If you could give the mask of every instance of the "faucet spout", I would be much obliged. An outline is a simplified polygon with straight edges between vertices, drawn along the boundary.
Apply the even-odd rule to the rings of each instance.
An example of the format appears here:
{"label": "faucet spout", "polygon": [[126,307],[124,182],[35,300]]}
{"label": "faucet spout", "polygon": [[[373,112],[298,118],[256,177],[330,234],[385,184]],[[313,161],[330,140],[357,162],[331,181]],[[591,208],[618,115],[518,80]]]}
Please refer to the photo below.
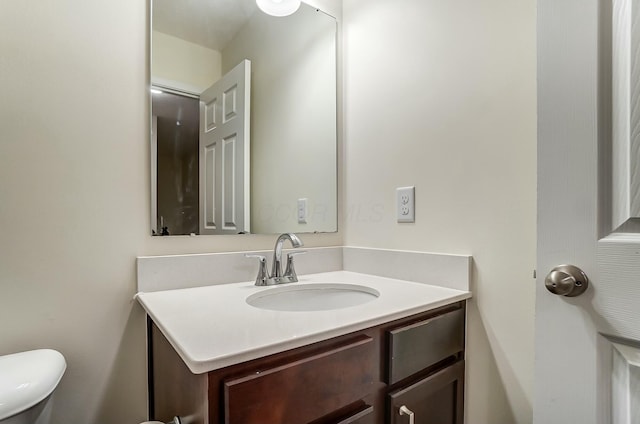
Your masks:
{"label": "faucet spout", "polygon": [[283,243],[287,240],[289,240],[293,248],[298,248],[304,245],[300,238],[296,235],[292,233],[284,233],[279,236],[276,242],[274,249],[272,269],[272,278],[278,278],[283,276],[282,267],[282,253]]}

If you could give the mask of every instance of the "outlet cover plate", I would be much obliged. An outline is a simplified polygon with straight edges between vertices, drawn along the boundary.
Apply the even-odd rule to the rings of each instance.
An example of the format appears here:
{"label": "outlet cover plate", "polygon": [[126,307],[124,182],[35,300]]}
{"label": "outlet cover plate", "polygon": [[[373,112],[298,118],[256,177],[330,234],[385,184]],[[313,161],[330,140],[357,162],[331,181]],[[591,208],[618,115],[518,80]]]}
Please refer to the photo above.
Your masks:
{"label": "outlet cover plate", "polygon": [[299,198],[297,201],[297,220],[299,224],[307,224],[307,198]]}
{"label": "outlet cover plate", "polygon": [[396,198],[397,220],[398,223],[415,223],[415,189],[414,185],[409,187],[401,187],[396,189]]}

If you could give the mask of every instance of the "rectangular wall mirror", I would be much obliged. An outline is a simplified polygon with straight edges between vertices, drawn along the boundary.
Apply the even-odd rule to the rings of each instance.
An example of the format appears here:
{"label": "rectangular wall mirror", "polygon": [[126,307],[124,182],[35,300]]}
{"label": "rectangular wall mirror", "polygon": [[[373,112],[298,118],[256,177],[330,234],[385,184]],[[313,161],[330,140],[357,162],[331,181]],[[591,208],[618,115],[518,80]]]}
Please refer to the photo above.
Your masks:
{"label": "rectangular wall mirror", "polygon": [[151,208],[152,235],[263,234],[290,232],[336,232],[337,228],[336,20],[304,2],[295,14],[284,17],[269,16],[258,9],[254,0],[192,0],[188,2],[169,0],[152,0],[151,15]]}

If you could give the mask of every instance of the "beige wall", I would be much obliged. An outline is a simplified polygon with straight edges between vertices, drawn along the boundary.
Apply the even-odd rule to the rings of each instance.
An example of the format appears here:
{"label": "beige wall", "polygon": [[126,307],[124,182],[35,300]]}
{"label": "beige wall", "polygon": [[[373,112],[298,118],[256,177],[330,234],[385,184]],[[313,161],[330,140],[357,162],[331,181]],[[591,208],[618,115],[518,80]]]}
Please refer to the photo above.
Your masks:
{"label": "beige wall", "polygon": [[[148,122],[147,12],[145,2],[63,0],[52,2],[24,1],[0,2],[0,180],[0,355],[45,346],[61,350],[69,365],[58,392],[54,423],[117,424],[142,422],[146,414],[145,323],[141,308],[131,299],[135,292],[135,256],[187,252],[209,252],[272,248],[273,236],[219,236],[155,238],[150,237]],[[341,245],[341,233],[302,236],[308,246]]]}
{"label": "beige wall", "polygon": [[[469,308],[467,411],[469,424],[504,424],[532,422],[534,294],[536,178],[535,1],[485,0],[438,1],[432,0],[344,0],[345,73],[345,245],[355,245],[474,255],[473,298]],[[416,224],[395,223],[395,187],[416,185]]]}
{"label": "beige wall", "polygon": [[217,51],[156,31],[152,31],[152,58],[151,77],[152,83],[199,94],[209,87],[221,77],[221,54]]}

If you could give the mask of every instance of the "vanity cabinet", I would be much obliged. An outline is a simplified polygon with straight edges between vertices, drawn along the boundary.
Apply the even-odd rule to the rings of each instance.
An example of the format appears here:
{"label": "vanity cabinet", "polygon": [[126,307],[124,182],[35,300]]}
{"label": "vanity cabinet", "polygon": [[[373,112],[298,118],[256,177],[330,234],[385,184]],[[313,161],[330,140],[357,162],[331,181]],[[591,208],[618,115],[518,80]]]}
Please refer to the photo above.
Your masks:
{"label": "vanity cabinet", "polygon": [[463,397],[464,361],[460,361],[442,369],[432,375],[421,379],[416,382],[389,393],[388,423],[397,424],[409,423],[409,414],[399,415],[400,408],[404,406],[409,413],[413,414],[414,424],[463,424]]}
{"label": "vanity cabinet", "polygon": [[[449,366],[437,367],[442,360],[456,358],[459,353],[464,351],[465,333],[465,312],[463,308],[448,311],[425,319],[421,318],[407,324],[403,324],[388,331],[388,369],[387,382],[394,387],[399,387],[388,393],[388,423],[399,424],[410,422],[417,424],[462,424],[464,368],[464,359],[460,358]],[[434,366],[439,368],[435,372],[423,373],[434,370]],[[403,415],[399,412],[404,407]],[[409,420],[412,416],[413,422]]]}
{"label": "vanity cabinet", "polygon": [[[197,375],[191,373],[153,322],[149,321],[149,352],[150,418],[166,422],[179,415],[185,424],[406,424],[462,424],[463,414],[465,315],[465,301],[309,345]],[[413,414],[413,420],[399,412],[402,407]]]}

